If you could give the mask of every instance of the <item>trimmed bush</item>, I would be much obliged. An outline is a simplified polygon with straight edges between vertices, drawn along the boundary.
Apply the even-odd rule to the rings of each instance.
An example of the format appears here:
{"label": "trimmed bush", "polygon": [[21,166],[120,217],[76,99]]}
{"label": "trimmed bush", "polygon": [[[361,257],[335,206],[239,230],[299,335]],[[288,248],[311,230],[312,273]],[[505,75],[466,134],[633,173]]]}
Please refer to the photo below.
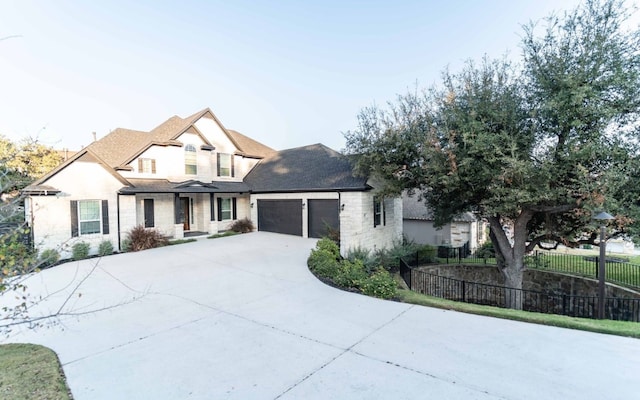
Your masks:
{"label": "trimmed bush", "polygon": [[235,221],[232,225],[231,224],[230,230],[235,232],[242,233],[247,233],[251,232],[255,230],[255,227],[253,223],[250,219],[246,218]]}
{"label": "trimmed bush", "polygon": [[383,269],[380,269],[362,281],[361,286],[363,294],[364,294],[384,299],[390,299],[395,297],[397,292],[397,284],[392,275]]}
{"label": "trimmed bush", "polygon": [[308,260],[308,265],[310,270],[317,275],[321,277],[333,279],[338,272],[340,265],[334,254],[327,250],[323,249],[316,249],[312,251]]}
{"label": "trimmed bush", "polygon": [[156,229],[146,229],[141,224],[135,227],[128,233],[127,238],[130,244],[129,251],[137,251],[166,246],[169,240]]}
{"label": "trimmed bush", "polygon": [[29,232],[25,229],[17,228],[11,232],[0,236],[0,279],[4,276],[10,276],[16,273],[23,273],[29,271],[35,260],[36,255],[32,248],[25,243],[22,239],[25,232]]}
{"label": "trimmed bush", "polygon": [[343,260],[340,264],[337,273],[334,278],[334,282],[340,286],[359,289],[361,287],[362,283],[368,276],[364,264],[361,260],[356,260],[352,262],[348,260]]}
{"label": "trimmed bush", "polygon": [[475,257],[482,258],[495,258],[495,249],[492,242],[491,241],[487,241],[478,248],[475,253]]}
{"label": "trimmed bush", "polygon": [[76,242],[72,247],[72,256],[73,260],[80,260],[85,259],[88,257],[90,249],[90,244],[85,242]]}
{"label": "trimmed bush", "polygon": [[60,253],[55,249],[46,249],[44,250],[43,250],[39,257],[39,262],[42,267],[48,267],[53,265],[57,263],[60,259]]}
{"label": "trimmed bush", "polygon": [[114,250],[114,247],[111,241],[107,240],[105,240],[100,243],[98,250],[98,255],[101,256],[105,256],[113,254]]}
{"label": "trimmed bush", "polygon": [[316,249],[321,250],[325,250],[333,254],[336,260],[340,259],[340,250],[338,245],[332,240],[326,237],[324,237],[318,241],[316,245]]}

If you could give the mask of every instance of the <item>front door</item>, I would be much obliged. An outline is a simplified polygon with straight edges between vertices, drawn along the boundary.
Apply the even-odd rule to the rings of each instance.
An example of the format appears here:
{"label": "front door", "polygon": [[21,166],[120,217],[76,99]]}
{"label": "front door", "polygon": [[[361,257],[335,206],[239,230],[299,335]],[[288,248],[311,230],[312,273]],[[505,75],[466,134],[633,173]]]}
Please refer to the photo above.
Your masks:
{"label": "front door", "polygon": [[190,229],[190,198],[186,197],[181,197],[180,200],[182,209],[182,213],[184,217],[183,224],[183,230],[185,231],[189,231]]}

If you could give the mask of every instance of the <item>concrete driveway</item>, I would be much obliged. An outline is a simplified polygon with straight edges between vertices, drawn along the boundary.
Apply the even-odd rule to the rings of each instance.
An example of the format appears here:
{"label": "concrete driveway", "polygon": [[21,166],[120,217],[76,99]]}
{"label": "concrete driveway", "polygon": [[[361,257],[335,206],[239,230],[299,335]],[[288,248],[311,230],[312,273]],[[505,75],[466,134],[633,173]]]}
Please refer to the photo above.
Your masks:
{"label": "concrete driveway", "polygon": [[316,280],[306,269],[306,258],[316,241],[289,236],[260,232],[102,258],[70,263],[42,272],[29,283],[30,288],[44,293],[56,293],[45,306],[58,307],[71,289],[70,281],[78,282],[95,267],[65,309],[89,314],[62,318],[59,325],[34,331],[18,332],[3,342],[32,342],[49,346],[58,353],[75,399],[525,399],[625,399],[640,395],[640,344],[638,340],[514,322],[380,300],[334,289]]}

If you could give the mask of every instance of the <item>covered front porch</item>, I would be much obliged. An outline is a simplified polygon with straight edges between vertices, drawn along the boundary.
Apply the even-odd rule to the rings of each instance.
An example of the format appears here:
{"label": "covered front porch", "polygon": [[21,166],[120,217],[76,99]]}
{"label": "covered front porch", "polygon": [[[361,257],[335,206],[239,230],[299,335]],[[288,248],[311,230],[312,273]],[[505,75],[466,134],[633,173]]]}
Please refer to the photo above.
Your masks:
{"label": "covered front porch", "polygon": [[126,232],[138,225],[151,229],[156,229],[166,236],[177,239],[200,234],[214,234],[227,230],[236,220],[250,217],[250,207],[248,189],[242,182],[216,182],[206,183],[195,181],[175,183],[165,180],[132,180],[135,186],[122,188],[119,193],[119,221],[121,237],[126,237]]}

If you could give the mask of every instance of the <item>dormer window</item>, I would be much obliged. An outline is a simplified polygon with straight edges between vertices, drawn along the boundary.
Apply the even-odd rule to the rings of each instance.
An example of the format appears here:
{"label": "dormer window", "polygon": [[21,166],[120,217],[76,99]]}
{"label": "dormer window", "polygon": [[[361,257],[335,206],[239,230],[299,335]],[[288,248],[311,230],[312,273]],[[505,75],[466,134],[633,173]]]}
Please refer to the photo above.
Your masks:
{"label": "dormer window", "polygon": [[146,173],[155,174],[156,172],[156,161],[155,159],[145,158],[139,158],[138,161],[138,172],[141,173]]}
{"label": "dormer window", "polygon": [[217,158],[218,176],[223,177],[234,177],[234,170],[233,155],[226,153],[218,153]]}
{"label": "dormer window", "polygon": [[196,147],[190,143],[185,146],[185,174],[192,175],[197,175],[197,154]]}

